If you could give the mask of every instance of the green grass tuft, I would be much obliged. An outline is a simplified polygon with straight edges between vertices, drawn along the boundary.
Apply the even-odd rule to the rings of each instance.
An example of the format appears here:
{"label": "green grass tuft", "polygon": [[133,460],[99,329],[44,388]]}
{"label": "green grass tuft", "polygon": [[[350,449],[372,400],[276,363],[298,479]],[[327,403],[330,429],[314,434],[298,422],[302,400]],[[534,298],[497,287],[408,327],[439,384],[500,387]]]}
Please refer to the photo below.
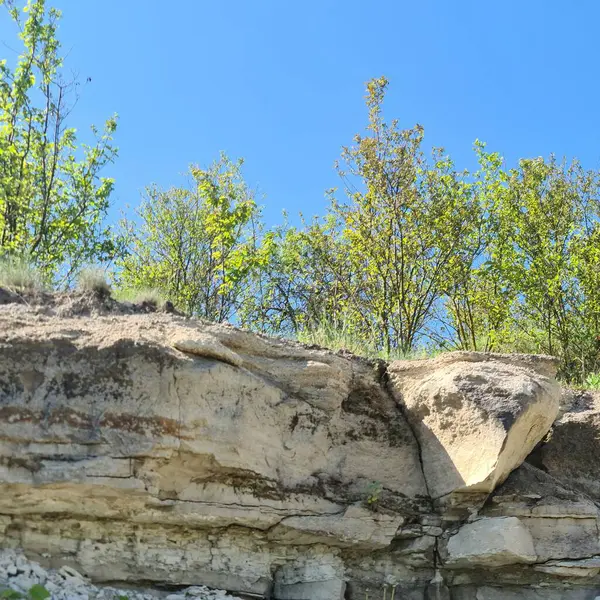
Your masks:
{"label": "green grass tuft", "polygon": [[105,271],[99,268],[90,267],[81,270],[78,275],[77,280],[77,290],[85,292],[93,292],[99,295],[109,296],[111,292],[111,287],[107,281]]}
{"label": "green grass tuft", "polygon": [[588,390],[593,390],[595,391],[600,390],[600,373],[590,373],[586,378],[583,387]]}
{"label": "green grass tuft", "polygon": [[389,355],[374,343],[370,344],[354,332],[352,328],[343,318],[339,320],[322,320],[315,326],[301,330],[297,336],[297,340],[303,344],[320,346],[334,351],[347,350],[358,356],[375,359],[394,360],[411,360],[434,357],[442,352],[442,350],[424,348],[407,353],[393,348]]}
{"label": "green grass tuft", "polygon": [[120,302],[129,302],[135,304],[148,304],[158,308],[163,306],[166,301],[164,294],[159,290],[155,288],[132,288],[128,289],[118,289],[113,295],[114,299]]}
{"label": "green grass tuft", "polygon": [[44,278],[39,270],[29,261],[21,257],[5,257],[0,259],[0,286],[13,291],[42,291],[46,287]]}

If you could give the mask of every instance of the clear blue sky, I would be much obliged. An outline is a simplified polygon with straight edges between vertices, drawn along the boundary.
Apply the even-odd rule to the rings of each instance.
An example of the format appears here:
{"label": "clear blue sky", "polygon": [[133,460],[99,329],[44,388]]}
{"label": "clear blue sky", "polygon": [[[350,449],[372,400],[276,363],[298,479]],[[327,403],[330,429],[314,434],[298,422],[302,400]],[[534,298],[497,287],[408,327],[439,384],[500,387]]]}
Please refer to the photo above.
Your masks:
{"label": "clear blue sky", "polygon": [[[332,166],[341,147],[365,126],[364,83],[373,76],[386,75],[391,82],[385,113],[408,127],[419,121],[425,128],[427,145],[444,145],[461,168],[473,166],[471,143],[478,137],[512,163],[520,157],[554,154],[579,157],[586,167],[600,167],[600,48],[598,38],[600,7],[599,0],[507,0],[500,2],[461,0],[180,0],[176,2],[128,0],[48,0],[65,13],[59,36],[69,54],[67,65],[80,73],[81,80],[91,76],[72,120],[80,130],[118,111],[121,118],[116,142],[120,148],[118,163],[105,171],[116,178],[115,206],[136,205],[142,188],[153,181],[164,186],[179,183],[189,163],[207,164],[223,149],[232,157],[244,157],[246,181],[266,195],[263,202],[268,223],[279,221],[281,209],[311,215],[325,210],[324,190],[338,183]],[[0,14],[0,38],[14,47],[18,44],[8,34],[6,14]]]}

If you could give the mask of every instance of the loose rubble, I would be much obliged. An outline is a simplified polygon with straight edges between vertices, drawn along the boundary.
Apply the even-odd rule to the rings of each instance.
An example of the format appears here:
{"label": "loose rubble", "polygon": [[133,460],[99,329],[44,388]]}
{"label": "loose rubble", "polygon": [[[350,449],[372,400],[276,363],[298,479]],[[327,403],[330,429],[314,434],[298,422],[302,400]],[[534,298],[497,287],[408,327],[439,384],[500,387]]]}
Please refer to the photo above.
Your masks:
{"label": "loose rubble", "polygon": [[142,590],[122,589],[106,586],[101,587],[94,585],[86,578],[70,566],[62,566],[59,570],[52,569],[46,570],[37,563],[29,560],[20,552],[9,549],[0,551],[0,598],[3,591],[10,589],[21,594],[26,597],[33,586],[41,584],[50,594],[51,600],[155,600],[159,598],[163,600],[242,600],[221,590],[212,590],[204,586],[194,586],[169,593],[156,590]]}

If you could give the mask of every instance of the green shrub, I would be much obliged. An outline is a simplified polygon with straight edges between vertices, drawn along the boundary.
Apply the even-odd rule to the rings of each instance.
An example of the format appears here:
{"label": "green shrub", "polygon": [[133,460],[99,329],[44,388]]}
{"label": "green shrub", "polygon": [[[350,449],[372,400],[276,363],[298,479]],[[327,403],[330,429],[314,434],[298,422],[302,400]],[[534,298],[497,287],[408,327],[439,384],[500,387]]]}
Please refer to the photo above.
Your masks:
{"label": "green shrub", "polygon": [[382,486],[379,482],[373,482],[368,486],[367,493],[367,503],[370,505],[374,504],[378,502],[383,489]]}

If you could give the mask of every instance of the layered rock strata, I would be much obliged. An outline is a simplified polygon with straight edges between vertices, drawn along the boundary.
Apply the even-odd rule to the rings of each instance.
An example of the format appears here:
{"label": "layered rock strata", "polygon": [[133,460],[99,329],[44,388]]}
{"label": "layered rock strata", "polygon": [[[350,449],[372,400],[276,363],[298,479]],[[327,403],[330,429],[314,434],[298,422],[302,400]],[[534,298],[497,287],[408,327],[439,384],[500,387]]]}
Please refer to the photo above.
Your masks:
{"label": "layered rock strata", "polygon": [[457,352],[424,361],[374,362],[173,315],[141,314],[122,306],[78,311],[76,302],[38,306],[9,299],[0,309],[0,548],[20,550],[46,567],[70,566],[97,583],[146,586],[213,586],[235,594],[277,600],[355,600],[392,598],[406,600],[594,599],[600,595],[599,463],[596,458],[600,409],[593,399],[573,396],[562,401],[551,358]]}

